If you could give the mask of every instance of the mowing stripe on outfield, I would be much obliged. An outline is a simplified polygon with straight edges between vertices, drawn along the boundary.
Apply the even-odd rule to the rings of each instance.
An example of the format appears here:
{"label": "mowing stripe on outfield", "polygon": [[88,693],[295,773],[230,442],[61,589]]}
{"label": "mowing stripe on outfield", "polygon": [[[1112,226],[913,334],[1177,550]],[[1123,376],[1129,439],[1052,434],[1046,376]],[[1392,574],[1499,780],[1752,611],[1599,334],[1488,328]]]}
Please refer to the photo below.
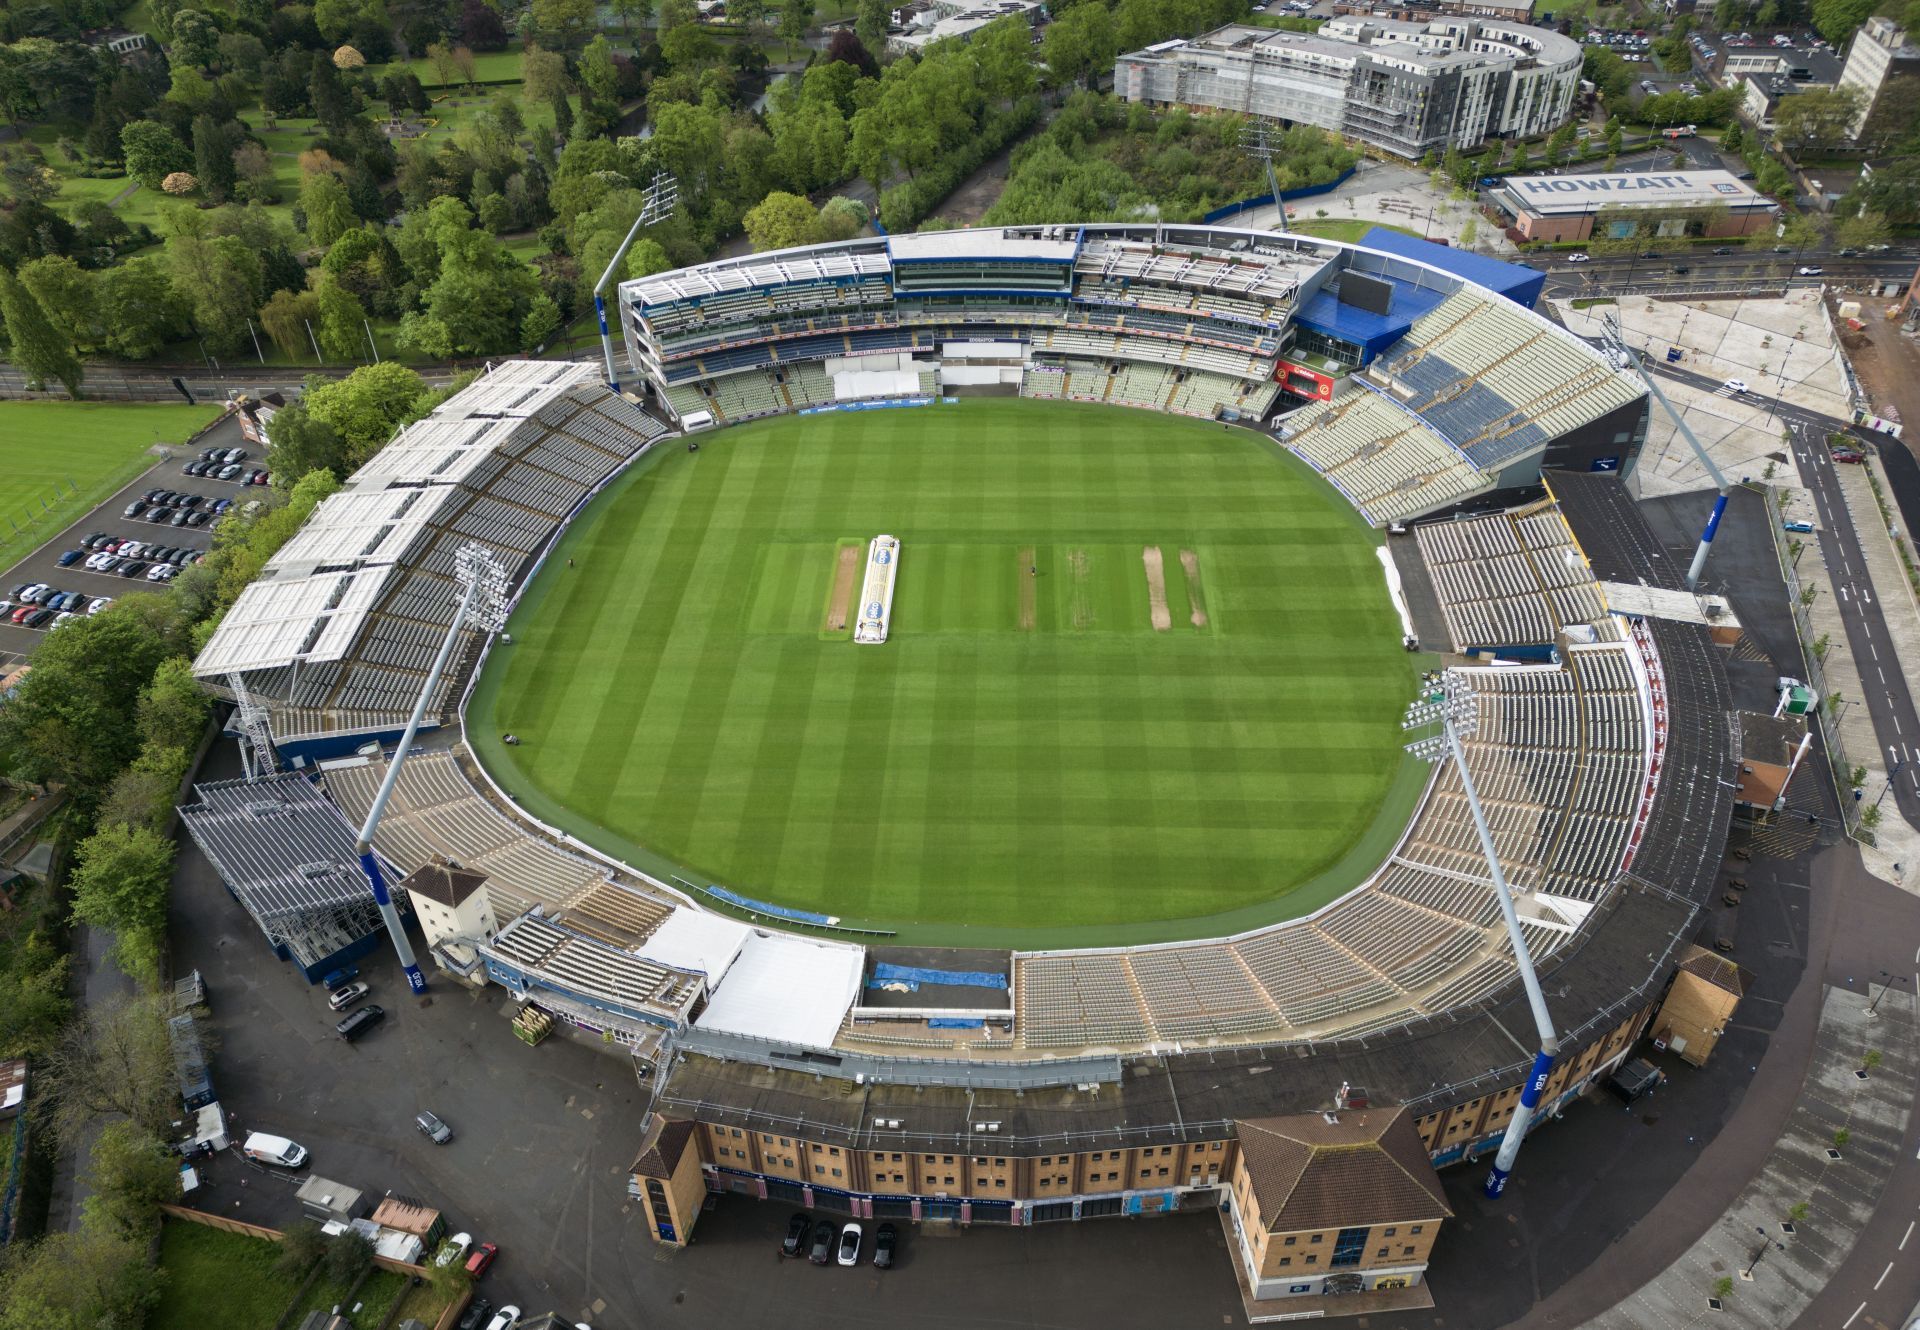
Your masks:
{"label": "mowing stripe on outfield", "polygon": [[[1403,826],[1422,783],[1400,750],[1399,716],[1422,660],[1405,652],[1373,551],[1379,539],[1319,477],[1248,432],[1116,408],[993,398],[925,409],[783,418],[716,432],[694,453],[664,448],[611,487],[570,533],[525,597],[474,696],[469,734],[498,779],[535,813],[638,865],[938,943],[1084,945],[1229,931],[1318,909],[1375,865]],[[905,549],[887,643],[863,647],[828,629],[839,548],[883,530]],[[1167,629],[1154,630],[1155,594],[1164,596]],[[1157,590],[1145,550],[1160,552]]]}

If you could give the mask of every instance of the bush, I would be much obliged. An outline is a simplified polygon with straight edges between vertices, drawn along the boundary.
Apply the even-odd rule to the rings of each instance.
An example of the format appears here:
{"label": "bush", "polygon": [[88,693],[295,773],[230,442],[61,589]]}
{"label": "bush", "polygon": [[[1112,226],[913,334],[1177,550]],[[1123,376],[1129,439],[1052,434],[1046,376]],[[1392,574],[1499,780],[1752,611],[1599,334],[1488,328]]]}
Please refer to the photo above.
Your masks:
{"label": "bush", "polygon": [[291,1225],[283,1231],[281,1250],[276,1259],[275,1266],[280,1273],[290,1278],[297,1278],[306,1273],[327,1251],[330,1244],[318,1225],[311,1220],[302,1220]]}
{"label": "bush", "polygon": [[1028,96],[1004,112],[991,118],[962,150],[947,156],[916,178],[886,190],[878,199],[881,223],[890,231],[906,231],[938,205],[982,164],[1033,126],[1040,116],[1040,100]]}
{"label": "bush", "polygon": [[328,1277],[342,1284],[349,1284],[371,1266],[374,1254],[372,1244],[357,1231],[350,1230],[327,1241],[324,1257],[324,1267]]}

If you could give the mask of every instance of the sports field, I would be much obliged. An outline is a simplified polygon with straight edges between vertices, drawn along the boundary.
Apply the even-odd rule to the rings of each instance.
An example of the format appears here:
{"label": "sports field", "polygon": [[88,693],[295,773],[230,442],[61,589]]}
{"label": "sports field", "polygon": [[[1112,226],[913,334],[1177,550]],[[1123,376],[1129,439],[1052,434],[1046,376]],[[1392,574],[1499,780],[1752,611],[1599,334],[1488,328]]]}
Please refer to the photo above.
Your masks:
{"label": "sports field", "polygon": [[221,414],[219,406],[115,404],[84,402],[0,402],[0,460],[0,567],[6,567],[156,461],[148,450],[155,442],[180,443]]}
{"label": "sports field", "polygon": [[[598,499],[529,590],[475,695],[468,732],[501,783],[535,813],[640,866],[900,933],[903,939],[1041,944],[1139,941],[1244,927],[1317,909],[1376,864],[1405,822],[1422,777],[1402,760],[1399,718],[1418,674],[1385,591],[1373,532],[1313,473],[1248,432],[1121,408],[996,398],[942,406],[784,418],[703,435],[698,453],[665,448]],[[902,540],[889,641],[856,646],[846,620],[869,539],[883,532]]]}

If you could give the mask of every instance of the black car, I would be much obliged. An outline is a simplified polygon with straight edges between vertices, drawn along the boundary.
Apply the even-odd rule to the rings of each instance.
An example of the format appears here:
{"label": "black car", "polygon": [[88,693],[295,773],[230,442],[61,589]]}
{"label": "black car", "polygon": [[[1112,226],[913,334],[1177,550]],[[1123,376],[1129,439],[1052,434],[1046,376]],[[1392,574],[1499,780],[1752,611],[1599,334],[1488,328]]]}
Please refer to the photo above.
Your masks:
{"label": "black car", "polygon": [[1672,270],[1676,275],[1685,275],[1690,273],[1690,266],[1686,264],[1675,264]]}
{"label": "black car", "polygon": [[783,1257],[797,1257],[805,1250],[811,1229],[811,1219],[804,1213],[796,1213],[791,1219],[781,1248]]}
{"label": "black car", "polygon": [[490,1300],[483,1297],[476,1297],[459,1320],[457,1330],[478,1330],[485,1325],[493,1310]]}
{"label": "black car", "polygon": [[210,515],[204,510],[195,509],[188,512],[186,525],[190,527],[199,527],[205,525],[210,519]]}
{"label": "black car", "polygon": [[123,510],[123,516],[129,518],[136,518],[145,512],[148,506],[144,500],[135,500],[127,505]]}
{"label": "black car", "polygon": [[336,1031],[343,1040],[353,1043],[381,1022],[385,1015],[384,1009],[377,1004],[369,1004],[355,1010],[336,1024]]}
{"label": "black car", "polygon": [[1640,257],[1647,259],[1656,259],[1662,256],[1659,251],[1648,250],[1642,252]]}
{"label": "black car", "polygon": [[895,1226],[890,1223],[881,1223],[876,1232],[876,1245],[873,1263],[877,1268],[890,1268],[894,1262],[897,1233]]}
{"label": "black car", "polygon": [[1716,255],[1730,255],[1735,251],[1730,247],[1723,246],[1715,248],[1712,252]]}
{"label": "black car", "polygon": [[52,621],[57,615],[58,611],[48,608],[43,608],[37,610],[24,621],[26,627],[33,628],[42,628]]}
{"label": "black car", "polygon": [[91,533],[81,542],[83,547],[90,551],[97,551],[112,540],[112,536],[106,533]]}
{"label": "black car", "polygon": [[138,559],[128,560],[114,570],[119,576],[129,579],[143,575],[147,570],[149,566],[148,562]]}
{"label": "black car", "polygon": [[174,527],[185,527],[193,515],[193,510],[181,509],[174,513],[169,520],[169,524]]}
{"label": "black car", "polygon": [[836,1227],[832,1222],[823,1220],[816,1225],[809,1254],[810,1262],[817,1265],[828,1265],[832,1260],[838,1235]]}

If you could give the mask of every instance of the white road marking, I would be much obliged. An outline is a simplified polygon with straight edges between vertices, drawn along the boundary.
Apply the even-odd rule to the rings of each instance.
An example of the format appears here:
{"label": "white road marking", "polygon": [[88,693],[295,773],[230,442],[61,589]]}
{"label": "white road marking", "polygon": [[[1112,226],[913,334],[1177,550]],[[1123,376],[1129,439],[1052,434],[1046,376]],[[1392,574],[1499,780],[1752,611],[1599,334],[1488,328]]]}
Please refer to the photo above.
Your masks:
{"label": "white road marking", "polygon": [[1891,1272],[1894,1263],[1890,1261],[1887,1265],[1882,1274],[1876,1281],[1873,1288],[1876,1292],[1879,1289],[1887,1276]]}
{"label": "white road marking", "polygon": [[1849,1330],[1855,1319],[1857,1319],[1867,1305],[1864,1300],[1847,1319],[1843,1324],[1842,1330]]}
{"label": "white road marking", "polygon": [[1903,1250],[1907,1242],[1911,1237],[1915,1227],[1915,1221],[1910,1221],[1905,1233],[1899,1245],[1898,1250]]}

